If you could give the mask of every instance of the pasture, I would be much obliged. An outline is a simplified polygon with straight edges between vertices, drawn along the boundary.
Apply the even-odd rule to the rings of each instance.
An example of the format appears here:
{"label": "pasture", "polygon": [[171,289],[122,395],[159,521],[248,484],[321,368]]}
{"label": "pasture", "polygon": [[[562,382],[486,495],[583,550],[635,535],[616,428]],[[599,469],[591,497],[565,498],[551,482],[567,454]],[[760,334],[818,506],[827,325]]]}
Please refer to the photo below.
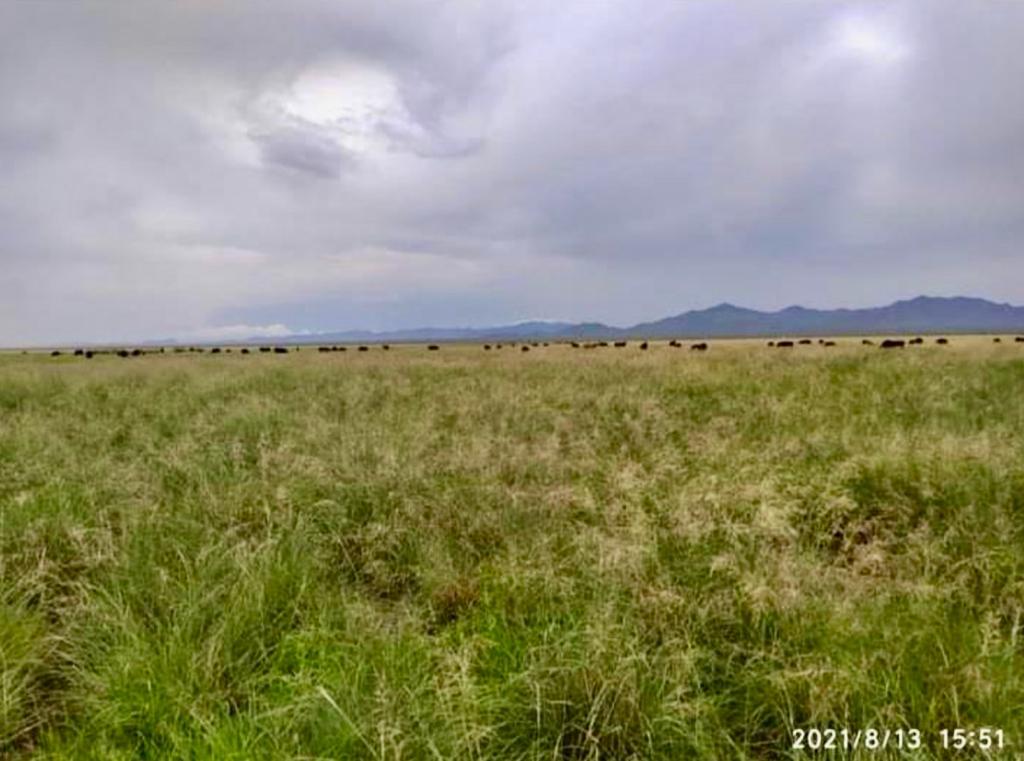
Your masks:
{"label": "pasture", "polygon": [[[937,735],[942,728],[1000,727],[1014,755],[1024,742],[1024,348],[1011,337],[952,337],[888,352],[853,339],[780,349],[759,341],[710,341],[706,352],[656,341],[617,348],[439,346],[408,345],[333,352],[163,354],[128,358],[0,354],[0,756],[63,758],[327,759],[792,759],[791,732],[804,727],[919,729],[927,746],[903,758],[944,758]],[[844,758],[898,757],[858,751]]]}

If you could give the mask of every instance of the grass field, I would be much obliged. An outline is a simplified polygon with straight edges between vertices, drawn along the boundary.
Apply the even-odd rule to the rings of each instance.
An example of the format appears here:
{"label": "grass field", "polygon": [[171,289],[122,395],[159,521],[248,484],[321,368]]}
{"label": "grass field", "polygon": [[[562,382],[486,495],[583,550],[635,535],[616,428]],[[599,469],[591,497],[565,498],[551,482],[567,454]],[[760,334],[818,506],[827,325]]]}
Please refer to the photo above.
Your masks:
{"label": "grass field", "polygon": [[[495,352],[471,346],[271,355],[165,355],[128,359],[0,355],[0,755],[60,758],[675,759],[789,758],[794,727],[920,729],[925,747],[900,758],[971,757],[941,751],[940,729],[1001,727],[1012,758],[1024,747],[1024,345],[956,336],[950,344],[885,352],[842,339],[836,348],[767,349],[762,341],[713,342],[707,354],[666,348],[574,350],[566,346]],[[875,759],[898,755],[858,752],[833,757]]]}

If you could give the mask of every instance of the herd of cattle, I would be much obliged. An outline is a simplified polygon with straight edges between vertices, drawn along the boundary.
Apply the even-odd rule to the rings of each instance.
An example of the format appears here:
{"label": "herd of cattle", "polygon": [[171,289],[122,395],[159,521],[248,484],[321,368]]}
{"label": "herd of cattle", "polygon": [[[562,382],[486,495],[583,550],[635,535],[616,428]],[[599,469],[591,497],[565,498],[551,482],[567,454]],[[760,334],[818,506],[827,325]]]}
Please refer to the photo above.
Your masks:
{"label": "herd of cattle", "polygon": [[[171,352],[176,354],[187,353],[205,353],[216,354],[236,352],[245,356],[256,351],[260,353],[288,354],[292,351],[300,351],[302,347],[270,346],[260,346],[253,349],[245,347],[172,347]],[[168,349],[162,347],[147,349],[87,349],[79,348],[67,353],[89,359],[99,355],[115,355],[122,358],[136,357],[153,354],[165,354]],[[528,352],[531,348],[548,347],[550,342],[521,342],[511,341],[506,343],[483,344],[483,349],[487,351],[519,347],[521,352]],[[589,342],[567,341],[555,342],[566,344],[575,349],[595,349],[607,347],[624,348],[629,345],[629,341],[619,340],[612,343],[605,341],[593,341]],[[876,345],[883,349],[903,348],[909,345],[922,345],[926,341],[921,336],[909,339],[885,338]],[[813,345],[812,339],[804,338],[797,340],[771,340],[766,343],[769,348],[791,348],[798,345]],[[346,352],[350,347],[341,345],[317,346],[319,353]],[[689,344],[692,351],[706,351],[710,347],[706,341]],[[817,339],[817,344],[823,347],[833,347],[837,345],[835,340]],[[672,348],[683,348],[684,344],[672,338],[667,345]],[[937,337],[934,342],[938,345],[949,345],[949,340],[944,337]],[[360,345],[353,348],[359,352],[368,352],[372,348],[367,345]],[[646,351],[651,344],[645,340],[638,344],[638,349]],[[439,351],[441,346],[429,343],[425,348],[429,351]],[[861,345],[874,346],[875,342],[870,339],[861,339]],[[56,349],[49,352],[52,357],[60,357],[65,353]],[[378,344],[380,350],[389,351],[391,346],[387,344]],[[1016,336],[1013,341],[1024,344],[1024,336]],[[1002,343],[1001,337],[993,337],[993,343]]]}

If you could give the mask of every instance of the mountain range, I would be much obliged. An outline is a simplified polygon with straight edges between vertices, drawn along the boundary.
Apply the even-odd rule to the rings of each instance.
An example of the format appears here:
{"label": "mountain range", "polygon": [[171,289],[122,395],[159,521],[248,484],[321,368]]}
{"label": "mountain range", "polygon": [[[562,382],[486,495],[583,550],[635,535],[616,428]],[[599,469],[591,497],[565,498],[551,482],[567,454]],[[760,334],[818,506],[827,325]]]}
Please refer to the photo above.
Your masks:
{"label": "mountain range", "polygon": [[750,309],[724,303],[705,309],[688,311],[658,320],[625,327],[617,327],[595,322],[578,323],[538,321],[479,328],[418,328],[380,332],[366,331],[344,331],[295,335],[273,340],[284,343],[462,341],[513,339],[595,338],[735,337],[798,335],[858,335],[863,334],[1024,332],[1024,307],[997,303],[979,298],[921,296],[874,308],[823,310],[792,306],[773,312]]}

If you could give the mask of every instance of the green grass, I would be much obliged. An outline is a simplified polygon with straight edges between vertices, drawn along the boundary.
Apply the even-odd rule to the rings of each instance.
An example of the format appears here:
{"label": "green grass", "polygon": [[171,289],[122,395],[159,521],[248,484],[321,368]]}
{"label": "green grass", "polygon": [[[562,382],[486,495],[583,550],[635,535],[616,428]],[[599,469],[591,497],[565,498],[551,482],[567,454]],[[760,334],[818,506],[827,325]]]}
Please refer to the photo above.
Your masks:
{"label": "green grass", "polygon": [[[776,353],[753,343],[715,344],[704,357],[668,349],[576,351],[563,347],[486,354],[477,347],[398,347],[387,354],[159,356],[130,359],[0,355],[0,758],[676,759],[793,758],[791,731],[800,727],[920,729],[927,747],[905,758],[940,758],[939,729],[990,726],[1004,729],[1013,757],[1024,742],[1024,349],[956,341],[892,354],[855,346]],[[861,751],[842,758],[898,757]]]}

